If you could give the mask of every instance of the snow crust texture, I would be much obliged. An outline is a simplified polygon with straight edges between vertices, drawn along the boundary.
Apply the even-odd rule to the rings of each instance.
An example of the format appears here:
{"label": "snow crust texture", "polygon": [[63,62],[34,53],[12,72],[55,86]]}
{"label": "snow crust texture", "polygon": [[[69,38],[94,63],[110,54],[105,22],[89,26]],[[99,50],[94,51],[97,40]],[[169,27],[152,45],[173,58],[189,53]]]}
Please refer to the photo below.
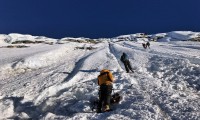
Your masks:
{"label": "snow crust texture", "polygon": [[[98,120],[102,119],[109,120],[131,120],[135,119],[148,120],[163,120],[167,119],[178,120],[199,120],[200,116],[200,42],[184,41],[158,42],[151,42],[150,48],[144,49],[141,44],[144,40],[136,41],[118,41],[103,40],[99,43],[73,42],[66,42],[63,44],[55,44],[51,45],[43,44],[25,44],[30,47],[24,48],[0,48],[0,119],[19,119],[50,120],[55,119],[78,120]],[[95,113],[91,108],[91,101],[97,99],[98,93],[97,77],[102,69],[109,69],[113,74],[115,81],[113,84],[113,93],[119,92],[123,97],[120,103],[112,106],[113,111],[105,113]],[[135,72],[133,73],[126,73],[124,66],[120,59],[123,52],[129,56],[130,62]],[[189,33],[172,32],[170,36],[176,35],[176,39],[184,39],[180,36],[193,36]],[[2,46],[10,43],[5,42],[0,42]],[[1,38],[5,40],[6,35],[1,35]],[[16,34],[12,34],[11,37],[16,38]],[[26,38],[31,38],[31,36],[26,36]],[[24,35],[19,38],[23,39]]]}

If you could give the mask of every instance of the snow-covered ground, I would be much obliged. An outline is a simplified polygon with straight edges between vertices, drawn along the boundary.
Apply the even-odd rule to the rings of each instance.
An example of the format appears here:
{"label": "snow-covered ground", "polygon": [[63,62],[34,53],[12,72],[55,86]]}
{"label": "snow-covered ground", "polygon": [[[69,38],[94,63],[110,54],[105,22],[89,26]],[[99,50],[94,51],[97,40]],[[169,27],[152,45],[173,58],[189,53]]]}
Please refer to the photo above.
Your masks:
{"label": "snow-covered ground", "polygon": [[[139,119],[146,120],[170,119],[185,120],[198,120],[200,116],[200,42],[183,41],[161,42],[151,42],[150,49],[143,49],[141,42],[127,41],[113,42],[105,40],[97,44],[88,43],[66,42],[63,44],[55,44],[51,45],[43,44],[25,44],[31,47],[23,48],[0,48],[0,119],[43,119],[92,120],[108,119],[127,120]],[[105,113],[96,113],[91,110],[91,105],[90,101],[98,96],[98,92],[97,77],[102,69],[110,69],[115,78],[114,87],[114,93],[118,92],[124,97],[119,104],[111,106],[113,111]],[[134,69],[135,73],[126,73],[120,59],[123,52],[127,53]],[[10,43],[3,42],[0,38],[0,45],[4,46]],[[96,48],[91,50],[85,49],[88,47]]]}

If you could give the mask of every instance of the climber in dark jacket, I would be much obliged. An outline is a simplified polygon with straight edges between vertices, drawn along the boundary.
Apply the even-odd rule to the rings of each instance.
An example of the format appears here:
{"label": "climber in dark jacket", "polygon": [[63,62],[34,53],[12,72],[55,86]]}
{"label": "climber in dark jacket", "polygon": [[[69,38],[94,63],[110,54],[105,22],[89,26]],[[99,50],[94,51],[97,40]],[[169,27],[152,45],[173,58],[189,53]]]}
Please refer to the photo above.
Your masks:
{"label": "climber in dark jacket", "polygon": [[147,44],[143,43],[142,44],[143,48],[146,49],[147,48]]}
{"label": "climber in dark jacket", "polygon": [[147,46],[150,50],[150,42],[147,42],[146,44],[146,48]]}
{"label": "climber in dark jacket", "polygon": [[130,70],[134,73],[134,71],[133,71],[131,66],[130,63],[129,59],[127,55],[128,54],[123,53],[120,60],[123,62],[127,73],[129,73],[129,69]]}

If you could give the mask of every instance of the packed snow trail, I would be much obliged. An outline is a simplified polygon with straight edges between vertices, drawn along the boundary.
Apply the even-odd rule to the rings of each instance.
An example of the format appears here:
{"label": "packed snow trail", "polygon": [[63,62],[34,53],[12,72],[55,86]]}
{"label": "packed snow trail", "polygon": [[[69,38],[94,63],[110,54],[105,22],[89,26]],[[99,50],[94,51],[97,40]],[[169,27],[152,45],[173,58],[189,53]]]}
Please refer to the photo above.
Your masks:
{"label": "packed snow trail", "polygon": [[[146,85],[149,85],[145,83],[142,83],[143,79],[154,80],[151,78],[147,78],[148,75],[141,74],[141,73],[136,70],[138,69],[134,70],[134,73],[130,73],[126,75],[130,77],[126,78],[128,79],[132,89],[137,91],[132,92],[134,91],[131,92],[133,93],[138,93],[136,94],[131,95],[134,96],[134,100],[135,98],[138,106],[139,104],[140,108],[140,113],[142,110],[141,108],[145,106],[147,104],[148,104],[149,108],[142,108],[147,111],[145,112],[148,113],[148,111],[151,115],[151,112],[155,112],[154,111],[159,109],[159,112],[155,115],[157,118],[170,119],[170,118],[167,113],[166,113],[162,110],[161,109],[159,105],[157,104],[153,104],[156,102],[152,99],[151,95],[146,92],[147,91],[148,91],[146,87]],[[113,47],[113,46],[117,46],[115,45],[113,44],[114,45],[110,45],[110,48],[113,54],[114,54],[119,58],[121,57],[118,55],[122,55],[123,52],[128,53],[130,53],[130,50],[126,50],[126,48],[124,51],[120,51],[122,52],[117,51],[117,48],[118,47],[122,47],[121,46]],[[138,96],[140,98],[142,97],[147,103],[143,103],[138,100]],[[144,63],[147,60],[143,60]],[[131,58],[130,61],[132,61]],[[119,62],[121,62],[120,59]],[[151,105],[152,107],[152,108],[150,107]],[[151,111],[148,110],[151,109]],[[141,116],[140,120],[142,118]],[[143,66],[142,63],[141,65]],[[128,88],[127,85],[126,87]],[[133,51],[132,49],[131,51]],[[117,53],[119,54],[116,54]],[[133,79],[130,79],[131,78]],[[134,86],[136,87],[133,87]]]}

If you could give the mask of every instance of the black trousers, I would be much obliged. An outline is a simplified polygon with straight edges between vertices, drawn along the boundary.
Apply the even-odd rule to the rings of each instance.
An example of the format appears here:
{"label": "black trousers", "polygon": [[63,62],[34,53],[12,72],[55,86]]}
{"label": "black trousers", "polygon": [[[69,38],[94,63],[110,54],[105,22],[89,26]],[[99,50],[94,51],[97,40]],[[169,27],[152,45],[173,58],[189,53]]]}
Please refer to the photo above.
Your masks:
{"label": "black trousers", "polygon": [[129,60],[125,60],[127,61],[124,61],[124,65],[127,72],[129,72],[129,70],[133,71],[131,66]]}
{"label": "black trousers", "polygon": [[103,106],[108,105],[110,106],[110,102],[112,90],[112,85],[102,85],[100,86],[99,95],[99,102],[97,107],[98,111],[101,111],[102,105],[103,103]]}

